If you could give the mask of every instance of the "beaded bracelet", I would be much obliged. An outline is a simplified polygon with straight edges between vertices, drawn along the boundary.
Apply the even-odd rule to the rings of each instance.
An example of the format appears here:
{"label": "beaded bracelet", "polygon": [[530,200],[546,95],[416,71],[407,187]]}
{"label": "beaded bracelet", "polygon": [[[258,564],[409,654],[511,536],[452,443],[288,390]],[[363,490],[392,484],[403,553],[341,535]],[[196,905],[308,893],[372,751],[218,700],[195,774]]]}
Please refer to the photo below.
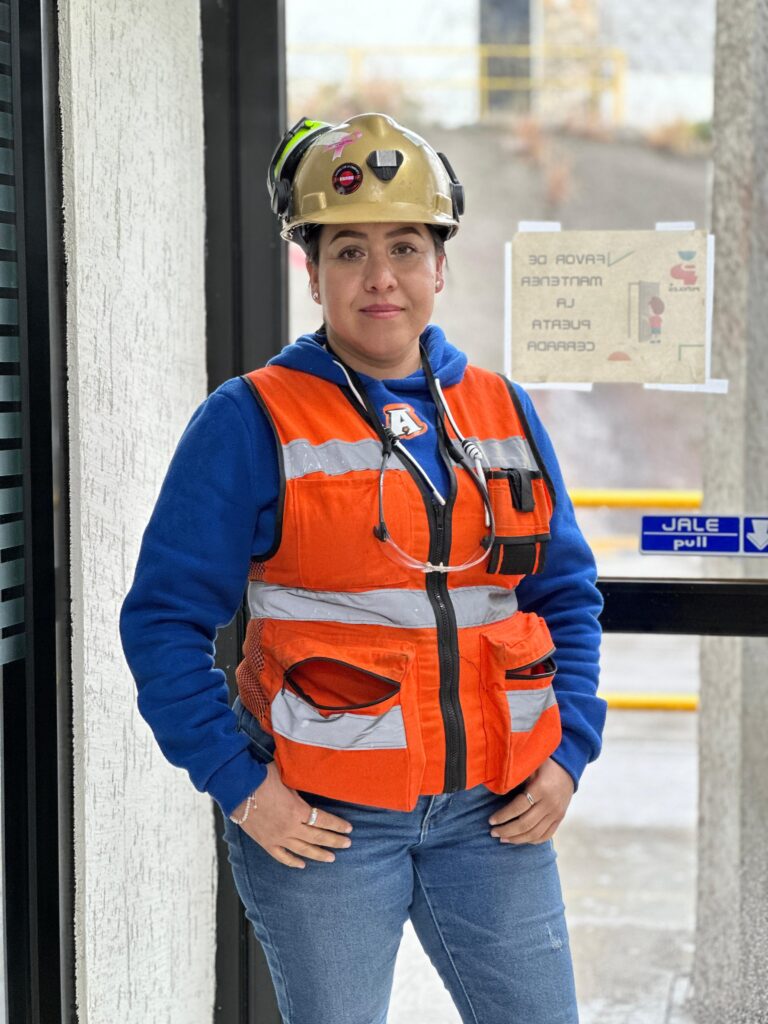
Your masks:
{"label": "beaded bracelet", "polygon": [[247,799],[245,813],[239,818],[230,815],[230,819],[236,824],[241,825],[245,822],[252,808],[258,808],[258,806],[255,802],[254,797],[255,790]]}

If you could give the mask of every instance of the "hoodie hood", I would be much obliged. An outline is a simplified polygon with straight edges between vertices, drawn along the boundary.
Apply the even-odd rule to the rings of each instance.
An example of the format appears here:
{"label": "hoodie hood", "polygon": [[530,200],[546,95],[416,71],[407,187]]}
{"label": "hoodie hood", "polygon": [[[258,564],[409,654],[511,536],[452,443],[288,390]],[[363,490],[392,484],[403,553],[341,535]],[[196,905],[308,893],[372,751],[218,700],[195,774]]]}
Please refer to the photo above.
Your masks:
{"label": "hoodie hood", "polygon": [[[302,335],[269,360],[267,365],[279,365],[303,371],[347,387],[346,377],[325,346],[326,336],[322,330]],[[447,340],[442,329],[434,324],[429,324],[419,337],[425,348],[434,374],[438,377],[443,388],[461,382],[468,359],[466,355]],[[358,375],[365,383],[395,386],[398,392],[428,390],[423,367],[404,378],[379,379],[358,371]]]}

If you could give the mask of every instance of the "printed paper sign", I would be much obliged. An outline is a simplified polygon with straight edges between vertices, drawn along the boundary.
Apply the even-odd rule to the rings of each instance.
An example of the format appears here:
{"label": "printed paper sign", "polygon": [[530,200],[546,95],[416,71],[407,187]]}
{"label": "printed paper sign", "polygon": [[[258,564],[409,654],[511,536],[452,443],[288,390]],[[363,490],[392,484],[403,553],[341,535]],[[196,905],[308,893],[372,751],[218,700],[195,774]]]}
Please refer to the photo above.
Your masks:
{"label": "printed paper sign", "polygon": [[703,230],[677,231],[581,231],[517,232],[512,241],[511,292],[512,376],[522,382],[618,382],[698,384],[706,381],[705,351],[707,323],[707,232]]}

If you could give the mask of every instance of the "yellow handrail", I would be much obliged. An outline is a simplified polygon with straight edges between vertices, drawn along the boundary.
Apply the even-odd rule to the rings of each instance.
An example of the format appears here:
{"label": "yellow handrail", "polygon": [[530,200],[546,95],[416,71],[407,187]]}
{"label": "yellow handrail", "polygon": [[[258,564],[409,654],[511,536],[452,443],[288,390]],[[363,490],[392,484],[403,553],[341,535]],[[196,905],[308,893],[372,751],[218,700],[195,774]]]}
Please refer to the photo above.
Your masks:
{"label": "yellow handrail", "polygon": [[[409,92],[419,89],[477,89],[481,119],[490,112],[490,93],[500,92],[588,90],[593,112],[598,110],[597,96],[604,91],[612,97],[612,115],[615,126],[622,124],[627,61],[625,53],[617,47],[562,46],[546,44],[480,44],[458,45],[378,44],[374,46],[339,46],[335,44],[301,44],[288,47],[287,57],[326,56],[345,59],[347,68],[343,83],[357,91],[366,81],[381,78],[380,66],[382,57],[452,58],[466,56],[469,66],[476,69],[473,77],[452,77],[440,74],[429,78],[420,74],[427,60],[420,60],[420,72],[407,74]],[[493,75],[489,67],[490,61],[504,58],[535,61],[543,74]],[[302,82],[339,81],[338,71],[323,76],[297,70],[291,73],[291,88],[301,90]],[[370,59],[373,71],[365,75],[365,64]],[[561,61],[572,74],[562,75]],[[398,70],[397,75],[401,79],[405,73]]]}
{"label": "yellow handrail", "polygon": [[604,692],[598,689],[598,695],[608,702],[608,708],[639,710],[687,710],[694,711],[698,709],[699,700],[698,695],[687,693],[626,693]]}
{"label": "yellow handrail", "polygon": [[652,508],[699,509],[702,503],[702,492],[697,490],[629,489],[617,488],[575,488],[568,491],[574,505],[579,507]]}

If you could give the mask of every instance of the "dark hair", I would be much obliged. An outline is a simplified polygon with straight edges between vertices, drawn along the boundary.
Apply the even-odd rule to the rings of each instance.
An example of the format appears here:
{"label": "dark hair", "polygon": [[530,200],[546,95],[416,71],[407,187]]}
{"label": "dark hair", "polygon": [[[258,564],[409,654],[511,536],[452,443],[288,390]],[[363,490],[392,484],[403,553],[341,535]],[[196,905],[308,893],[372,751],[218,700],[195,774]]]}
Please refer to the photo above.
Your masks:
{"label": "dark hair", "polygon": [[[306,255],[308,260],[316,266],[319,261],[319,245],[321,230],[321,225],[314,225],[306,231]],[[435,247],[436,253],[445,256],[445,240],[441,229],[431,224],[425,224],[433,239]],[[447,268],[447,258],[445,264]]]}

